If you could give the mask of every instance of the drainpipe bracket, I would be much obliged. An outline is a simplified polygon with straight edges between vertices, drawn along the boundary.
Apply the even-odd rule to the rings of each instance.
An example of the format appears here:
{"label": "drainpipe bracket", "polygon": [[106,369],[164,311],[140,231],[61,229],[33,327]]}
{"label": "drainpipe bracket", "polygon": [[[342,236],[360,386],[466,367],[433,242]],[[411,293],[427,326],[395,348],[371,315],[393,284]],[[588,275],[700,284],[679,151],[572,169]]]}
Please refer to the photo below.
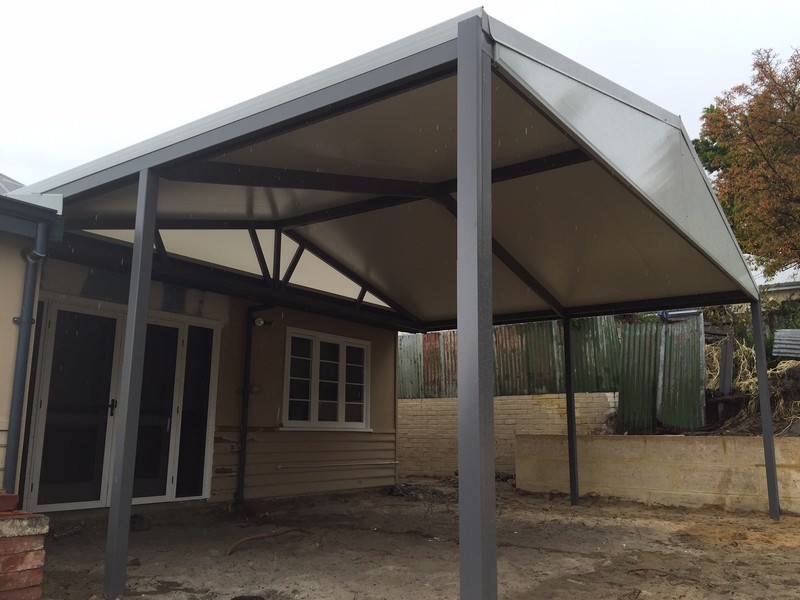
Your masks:
{"label": "drainpipe bracket", "polygon": [[[12,318],[13,323],[18,324],[18,325],[23,323],[23,320],[21,316],[16,316]],[[30,321],[30,325],[35,325],[36,321],[33,317]]]}

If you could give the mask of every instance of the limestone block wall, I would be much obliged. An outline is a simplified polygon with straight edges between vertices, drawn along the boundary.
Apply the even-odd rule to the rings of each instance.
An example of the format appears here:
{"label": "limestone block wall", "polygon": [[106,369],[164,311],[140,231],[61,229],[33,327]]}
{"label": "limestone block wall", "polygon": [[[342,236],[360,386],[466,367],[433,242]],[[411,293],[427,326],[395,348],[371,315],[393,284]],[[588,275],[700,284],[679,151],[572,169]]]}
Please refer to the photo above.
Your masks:
{"label": "limestone block wall", "polygon": [[[397,420],[397,448],[400,476],[452,476],[457,469],[457,398],[427,398],[423,399],[398,399]],[[513,473],[515,469],[515,440],[517,434],[566,434],[566,400],[563,394],[507,396],[494,398],[494,412],[496,467],[497,471]],[[616,408],[617,393],[585,393],[576,395],[576,420],[579,433],[590,433],[603,424],[610,409]]]}
{"label": "limestone block wall", "polygon": [[[717,506],[732,510],[747,510],[768,511],[768,504],[762,438],[726,436],[578,436],[579,488],[581,495],[592,493],[653,504],[690,507]],[[569,492],[569,483],[566,436],[556,435],[517,435],[516,466],[517,488],[533,492]],[[800,438],[775,438],[779,490],[782,510],[800,513]]]}

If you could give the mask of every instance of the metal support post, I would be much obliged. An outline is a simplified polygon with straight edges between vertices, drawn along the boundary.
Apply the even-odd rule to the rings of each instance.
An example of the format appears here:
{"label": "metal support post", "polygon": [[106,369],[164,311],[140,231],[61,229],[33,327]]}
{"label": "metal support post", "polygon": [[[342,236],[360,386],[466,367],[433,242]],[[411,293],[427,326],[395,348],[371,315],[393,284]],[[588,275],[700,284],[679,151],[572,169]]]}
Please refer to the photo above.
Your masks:
{"label": "metal support post", "polygon": [[458,136],[457,162],[458,194],[457,238],[458,406],[459,506],[460,595],[462,600],[495,600],[497,596],[494,439],[493,428],[492,261],[491,192],[491,50],[484,35],[480,17],[473,17],[458,24],[457,124]]}
{"label": "metal support post", "polygon": [[771,518],[777,520],[780,516],[779,496],[772,421],[772,412],[768,382],[765,345],[760,302],[751,302],[751,309],[756,359],[762,429],[769,508]]}
{"label": "metal support post", "polygon": [[577,453],[577,435],[576,420],[575,397],[573,381],[573,368],[571,334],[571,319],[565,317],[563,321],[564,343],[564,368],[566,403],[569,472],[570,482],[570,499],[573,506],[578,505],[579,500],[578,460]]}
{"label": "metal support post", "polygon": [[136,212],[133,254],[130,281],[127,318],[124,342],[120,397],[116,413],[117,425],[113,442],[111,496],[108,525],[104,581],[104,590],[107,600],[115,600],[122,597],[125,587],[132,496],[147,324],[147,317],[155,230],[158,178],[149,168],[140,172]]}

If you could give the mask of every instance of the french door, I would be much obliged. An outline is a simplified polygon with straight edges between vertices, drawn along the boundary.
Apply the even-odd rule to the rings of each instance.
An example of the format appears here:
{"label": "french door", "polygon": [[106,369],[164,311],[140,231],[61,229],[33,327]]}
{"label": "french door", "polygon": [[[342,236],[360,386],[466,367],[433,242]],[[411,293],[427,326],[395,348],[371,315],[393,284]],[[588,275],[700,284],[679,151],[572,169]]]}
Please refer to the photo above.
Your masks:
{"label": "french door", "polygon": [[[37,390],[26,505],[35,510],[75,509],[107,506],[111,465],[110,452],[116,428],[121,426],[116,417],[125,315],[109,311],[85,309],[53,302],[47,312],[42,368]],[[144,363],[133,493],[137,501],[162,501],[203,496],[205,489],[209,416],[214,346],[214,329],[186,323],[152,319],[148,324]]]}

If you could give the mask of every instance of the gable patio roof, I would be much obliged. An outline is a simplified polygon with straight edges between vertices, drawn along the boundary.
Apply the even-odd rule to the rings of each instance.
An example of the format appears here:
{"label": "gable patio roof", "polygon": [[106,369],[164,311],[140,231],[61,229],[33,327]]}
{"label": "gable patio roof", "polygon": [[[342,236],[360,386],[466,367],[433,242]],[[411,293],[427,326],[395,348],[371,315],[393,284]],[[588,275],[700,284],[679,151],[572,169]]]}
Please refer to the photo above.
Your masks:
{"label": "gable patio roof", "polygon": [[[492,43],[493,310],[496,322],[514,321],[757,300],[757,289],[679,118],[511,29],[478,10],[285,87],[17,191],[15,197],[47,193],[64,195],[65,230],[86,231],[132,242],[138,171],[152,167],[160,177],[157,224],[160,254],[186,261],[182,279],[205,288],[211,284],[262,300],[297,302],[310,296],[323,305],[357,304],[365,315],[401,329],[423,330],[454,326],[456,314],[456,42],[458,21],[477,15]],[[161,269],[157,258],[155,277],[175,278],[175,270]],[[87,241],[71,238],[78,248]]]}
{"label": "gable patio roof", "polygon": [[[394,328],[421,331],[458,325],[459,485],[462,598],[496,598],[491,323],[560,318],[749,301],[758,347],[766,466],[771,514],[778,518],[777,487],[757,288],[678,118],[476,10],[339,66],[21,190],[17,197],[62,194],[65,240],[51,255],[132,272],[119,412],[127,433],[115,437],[115,460],[106,567],[106,593],[114,598],[124,587],[127,536],[149,283],[151,276],[279,305],[293,306]],[[566,378],[572,495],[577,502],[574,395]],[[564,327],[565,371],[571,373],[569,327]],[[98,239],[127,241],[124,247]]]}

